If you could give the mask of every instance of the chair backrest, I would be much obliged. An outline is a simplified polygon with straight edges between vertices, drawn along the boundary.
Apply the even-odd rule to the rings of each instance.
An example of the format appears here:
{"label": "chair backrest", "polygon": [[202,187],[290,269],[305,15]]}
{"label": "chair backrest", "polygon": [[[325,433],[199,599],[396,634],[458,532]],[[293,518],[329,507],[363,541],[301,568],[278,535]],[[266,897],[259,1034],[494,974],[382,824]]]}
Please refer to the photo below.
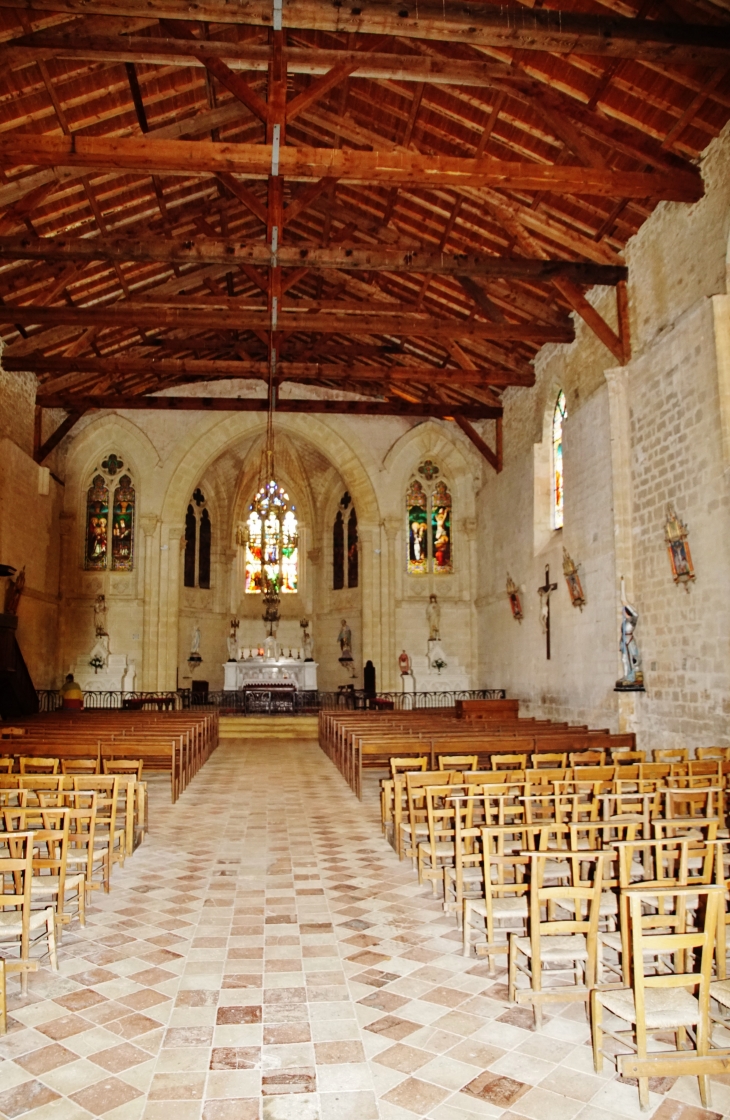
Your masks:
{"label": "chair backrest", "polygon": [[569,752],[569,762],[571,767],[596,766],[604,767],[606,759],[606,750],[586,750],[588,751]]}
{"label": "chair backrest", "polygon": [[0,912],[7,910],[21,911],[21,938],[20,955],[22,960],[28,960],[30,933],[31,893],[33,869],[33,834],[29,831],[14,831],[0,835],[0,848],[5,848],[8,858],[0,858]]}
{"label": "chair backrest", "polygon": [[[696,992],[700,1012],[696,1040],[698,1052],[704,1053],[709,1044],[709,1006],[711,973],[718,914],[724,893],[723,886],[646,888],[642,885],[626,889],[632,950],[630,956],[636,1016],[637,1044],[646,1052],[646,992],[651,989],[689,988]],[[658,954],[673,957],[673,971],[650,975],[645,974],[645,960],[651,960],[653,969]]]}
{"label": "chair backrest", "polygon": [[491,758],[491,767],[493,771],[504,770],[519,770],[524,771],[527,767],[527,754],[492,753]]}
{"label": "chair backrest", "polygon": [[689,757],[689,752],[687,748],[658,748],[653,750],[653,761],[656,763],[672,763],[687,762]]}
{"label": "chair backrest", "polygon": [[98,759],[90,758],[86,759],[61,759],[61,770],[64,775],[93,774],[99,774],[99,768]]}
{"label": "chair backrest", "polygon": [[646,762],[646,751],[636,751],[613,749],[611,752],[611,761],[613,765],[618,766],[641,764]]}
{"label": "chair backrest", "polygon": [[5,756],[0,758],[0,773],[12,773],[14,766],[14,758]]}
{"label": "chair backrest", "polygon": [[717,812],[720,789],[712,786],[696,788],[666,788],[660,792],[664,803],[664,817],[673,819],[685,817],[691,820],[715,817]]}
{"label": "chair backrest", "polygon": [[712,747],[703,747],[697,748],[695,753],[698,760],[717,760],[726,761],[730,759],[730,747],[726,746],[716,746]]}
{"label": "chair backrest", "polygon": [[21,756],[19,760],[20,775],[45,774],[56,775],[59,770],[59,759],[50,757]]}
{"label": "chair backrest", "polygon": [[406,772],[410,770],[415,771],[426,771],[428,768],[429,760],[427,756],[405,758],[397,757],[390,757],[391,776],[394,778],[398,774]]}
{"label": "chair backrest", "polygon": [[440,771],[453,770],[467,770],[476,771],[478,767],[478,755],[439,755],[438,760],[438,767]]}
{"label": "chair backrest", "polygon": [[130,777],[134,777],[137,781],[141,781],[144,761],[142,759],[134,760],[125,760],[103,759],[103,771],[105,775],[117,775]]}
{"label": "chair backrest", "polygon": [[536,752],[531,755],[531,765],[533,769],[563,769],[567,767],[567,752]]}

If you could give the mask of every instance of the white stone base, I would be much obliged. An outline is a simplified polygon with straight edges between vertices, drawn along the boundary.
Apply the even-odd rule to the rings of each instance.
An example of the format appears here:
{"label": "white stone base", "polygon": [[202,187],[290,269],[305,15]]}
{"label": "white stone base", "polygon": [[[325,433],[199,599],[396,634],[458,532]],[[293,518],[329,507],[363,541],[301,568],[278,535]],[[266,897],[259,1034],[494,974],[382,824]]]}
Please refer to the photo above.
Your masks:
{"label": "white stone base", "polygon": [[224,662],[224,691],[241,691],[245,686],[258,685],[265,687],[273,685],[291,685],[302,691],[317,691],[317,663],[313,661],[303,661],[299,659],[287,658],[268,659],[256,657],[236,662]]}

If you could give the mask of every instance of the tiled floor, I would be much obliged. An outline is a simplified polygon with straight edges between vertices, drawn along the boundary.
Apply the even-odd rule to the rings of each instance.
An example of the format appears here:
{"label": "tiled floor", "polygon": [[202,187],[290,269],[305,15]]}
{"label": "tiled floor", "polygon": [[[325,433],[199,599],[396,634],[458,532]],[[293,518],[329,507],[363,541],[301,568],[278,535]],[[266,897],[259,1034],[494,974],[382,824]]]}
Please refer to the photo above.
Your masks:
{"label": "tiled floor", "polygon": [[[554,1007],[542,1034],[533,1033],[530,1012],[505,1003],[504,975],[490,981],[483,963],[463,959],[454,923],[381,838],[376,786],[372,781],[361,805],[314,742],[245,744],[224,742],[174,807],[163,781],[151,782],[150,836],[124,869],[116,869],[110,896],[95,896],[87,929],[64,936],[60,976],[45,969],[30,979],[30,997],[22,1002],[12,980],[10,1033],[0,1041],[0,1116],[36,1120],[103,1117],[107,1120],[288,1120],[474,1120],[481,1117],[539,1120],[607,1120],[640,1116],[636,1087],[594,1074],[585,1015],[580,1005]],[[715,1120],[730,1115],[730,1077],[713,1082],[713,1112],[700,1109],[695,1080],[656,1082],[651,1100],[654,1120]]]}

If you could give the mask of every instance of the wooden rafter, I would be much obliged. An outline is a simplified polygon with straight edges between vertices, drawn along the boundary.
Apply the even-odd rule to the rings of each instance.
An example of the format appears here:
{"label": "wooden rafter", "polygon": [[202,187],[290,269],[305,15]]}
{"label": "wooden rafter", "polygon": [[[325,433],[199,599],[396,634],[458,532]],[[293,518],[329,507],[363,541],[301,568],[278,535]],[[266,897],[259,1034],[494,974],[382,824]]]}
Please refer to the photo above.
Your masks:
{"label": "wooden rafter", "polygon": [[[278,153],[279,174],[293,180],[320,179],[327,176],[363,183],[399,183],[437,187],[488,187],[517,191],[549,191],[553,193],[696,202],[702,195],[702,184],[695,175],[687,172],[655,173],[505,162],[483,157],[479,159],[423,155],[411,152],[359,151],[283,146]],[[13,166],[28,164],[145,172],[171,172],[189,174],[235,173],[255,178],[268,177],[274,154],[272,145],[250,144],[229,145],[210,141],[158,140],[149,137],[117,138],[77,136],[57,137],[15,133],[11,136],[0,136],[0,165]]]}

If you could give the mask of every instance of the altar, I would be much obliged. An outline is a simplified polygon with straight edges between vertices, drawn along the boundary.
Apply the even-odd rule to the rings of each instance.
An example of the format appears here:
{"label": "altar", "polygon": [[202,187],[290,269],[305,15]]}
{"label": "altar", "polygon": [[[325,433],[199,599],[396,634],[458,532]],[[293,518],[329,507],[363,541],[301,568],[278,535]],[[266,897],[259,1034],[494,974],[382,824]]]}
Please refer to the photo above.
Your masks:
{"label": "altar", "polygon": [[317,662],[288,657],[268,658],[257,656],[224,663],[224,691],[240,691],[253,687],[289,686],[301,691],[317,691]]}

